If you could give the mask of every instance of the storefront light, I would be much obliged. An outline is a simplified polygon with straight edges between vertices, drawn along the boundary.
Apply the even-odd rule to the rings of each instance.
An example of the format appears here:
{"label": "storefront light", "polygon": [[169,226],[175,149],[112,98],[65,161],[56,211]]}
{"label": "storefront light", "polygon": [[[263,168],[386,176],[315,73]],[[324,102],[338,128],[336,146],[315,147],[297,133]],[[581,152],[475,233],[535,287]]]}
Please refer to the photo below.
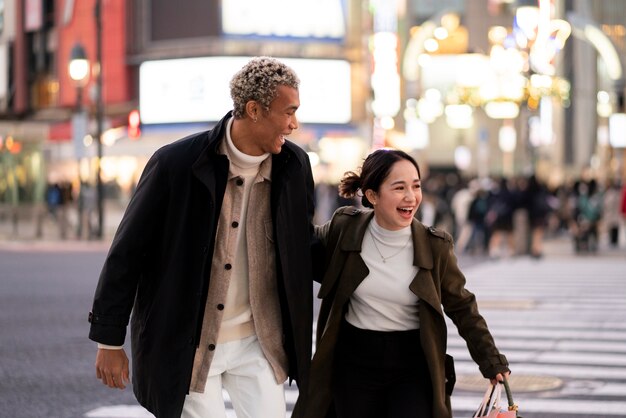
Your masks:
{"label": "storefront light", "polygon": [[513,152],[516,148],[517,135],[514,127],[509,124],[504,124],[499,130],[498,142],[501,152]]}
{"label": "storefront light", "polygon": [[533,74],[530,79],[530,83],[533,88],[540,89],[550,89],[552,86],[552,77],[548,75],[537,74]]}
{"label": "storefront light", "polygon": [[597,113],[599,117],[609,118],[613,111],[612,105],[610,102],[610,96],[608,92],[604,91],[599,91],[597,94]]}
{"label": "storefront light", "polygon": [[428,39],[424,42],[424,48],[428,53],[432,53],[436,52],[439,48],[439,44],[438,43],[435,39],[432,38]]}
{"label": "storefront light", "polygon": [[423,98],[418,101],[417,111],[420,119],[426,123],[432,123],[440,116],[444,113],[444,106],[441,101],[437,101],[429,100],[427,98]]}
{"label": "storefront light", "polygon": [[406,128],[406,138],[409,145],[414,149],[422,149],[426,148],[429,144],[429,132],[428,125],[423,121],[419,119],[412,119],[406,121],[405,130]]}
{"label": "storefront light", "polygon": [[389,116],[383,116],[385,117],[380,118],[380,123],[382,128],[386,130],[390,130],[394,129],[395,125],[395,122],[393,118]]}
{"label": "storefront light", "polygon": [[517,26],[520,28],[523,34],[526,39],[533,40],[536,38],[540,15],[539,11],[539,7],[533,6],[521,6],[516,9],[516,15],[515,17]]}
{"label": "storefront light", "polygon": [[466,170],[470,167],[472,159],[472,155],[470,149],[466,146],[457,146],[454,153],[454,158],[455,166],[460,170]]}
{"label": "storefront light", "polygon": [[485,104],[484,108],[485,112],[490,118],[495,119],[512,119],[516,118],[519,114],[519,107],[517,103],[510,101],[492,101]]}
{"label": "storefront light", "polygon": [[626,148],[626,113],[616,113],[611,115],[609,119],[609,141],[611,146],[615,148]]}
{"label": "storefront light", "polygon": [[457,104],[455,105],[447,105],[445,108],[446,121],[449,126],[454,129],[467,129],[472,127],[474,122],[473,117],[473,111],[471,106],[463,104]]}
{"label": "storefront light", "polygon": [[449,34],[447,29],[443,27],[437,27],[433,33],[434,37],[439,40],[443,40],[447,38]]}

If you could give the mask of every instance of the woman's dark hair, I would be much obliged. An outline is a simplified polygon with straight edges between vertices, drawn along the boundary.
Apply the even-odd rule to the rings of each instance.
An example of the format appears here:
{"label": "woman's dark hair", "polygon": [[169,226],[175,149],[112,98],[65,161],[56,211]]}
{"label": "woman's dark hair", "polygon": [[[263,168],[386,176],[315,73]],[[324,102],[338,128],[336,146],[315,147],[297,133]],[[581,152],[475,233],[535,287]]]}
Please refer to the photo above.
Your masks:
{"label": "woman's dark hair", "polygon": [[353,198],[357,193],[359,189],[363,192],[361,200],[363,206],[372,208],[373,206],[366,197],[364,192],[370,189],[375,192],[379,191],[380,186],[388,176],[393,164],[404,159],[412,163],[415,167],[421,179],[421,174],[417,162],[409,155],[401,150],[389,149],[378,149],[367,156],[363,164],[360,168],[360,174],[350,171],[345,173],[339,185],[339,196],[346,198]]}

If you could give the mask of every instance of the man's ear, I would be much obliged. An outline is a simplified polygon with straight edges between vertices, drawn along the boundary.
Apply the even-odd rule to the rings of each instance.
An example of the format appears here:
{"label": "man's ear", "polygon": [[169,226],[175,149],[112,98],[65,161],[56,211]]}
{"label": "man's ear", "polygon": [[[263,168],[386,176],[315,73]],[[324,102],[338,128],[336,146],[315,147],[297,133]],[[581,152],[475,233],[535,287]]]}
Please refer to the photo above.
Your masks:
{"label": "man's ear", "polygon": [[256,122],[259,115],[259,106],[257,102],[253,100],[251,100],[246,103],[245,108],[247,116],[251,119]]}

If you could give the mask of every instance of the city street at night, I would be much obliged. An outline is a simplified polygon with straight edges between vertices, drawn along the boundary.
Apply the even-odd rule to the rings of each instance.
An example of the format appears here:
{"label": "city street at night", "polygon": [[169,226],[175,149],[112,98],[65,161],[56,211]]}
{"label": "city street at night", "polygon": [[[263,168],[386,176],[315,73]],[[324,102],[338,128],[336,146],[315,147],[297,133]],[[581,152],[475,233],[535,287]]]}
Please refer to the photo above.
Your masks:
{"label": "city street at night", "polygon": [[[525,418],[555,417],[562,418],[603,418],[623,416],[626,409],[626,282],[624,275],[626,263],[622,250],[603,249],[599,254],[573,257],[569,241],[561,239],[547,241],[545,258],[537,260],[524,256],[494,261],[464,256],[459,259],[468,279],[468,287],[476,293],[481,309],[501,350],[509,359],[512,368],[511,385],[515,400]],[[0,351],[0,415],[13,418],[150,417],[148,413],[137,405],[130,387],[122,391],[105,388],[94,376],[95,343],[89,340],[87,317],[98,275],[108,244],[104,242],[7,242],[0,243],[0,319],[2,334]],[[463,341],[456,335],[454,326],[450,325],[449,353],[455,357],[458,381],[452,400],[455,417],[470,417],[478,404],[488,382],[478,375],[478,368],[471,360]],[[296,387],[287,388],[288,411],[292,410],[297,394]]]}
{"label": "city street at night", "polygon": [[[329,406],[341,417],[480,418],[491,378],[508,377],[509,388],[493,409],[520,408],[516,418],[626,418],[626,0],[342,0],[238,1],[0,0],[0,418],[154,418],[221,416],[284,418],[283,379],[287,417],[325,417]],[[127,361],[118,349],[123,345],[130,364],[131,379],[122,390]],[[130,319],[137,346],[131,356]]]}

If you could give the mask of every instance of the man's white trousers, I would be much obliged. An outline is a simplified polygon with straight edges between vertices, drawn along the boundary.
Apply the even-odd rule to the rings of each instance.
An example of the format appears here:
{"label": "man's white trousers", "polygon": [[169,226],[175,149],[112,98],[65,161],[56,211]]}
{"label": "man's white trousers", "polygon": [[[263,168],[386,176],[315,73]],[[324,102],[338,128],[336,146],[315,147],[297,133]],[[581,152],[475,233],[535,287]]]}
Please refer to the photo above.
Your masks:
{"label": "man's white trousers", "polygon": [[240,340],[217,344],[210,368],[207,382],[204,393],[190,392],[186,397],[183,409],[182,418],[226,418],[226,411],[222,391],[222,387],[228,392],[234,409],[238,418],[284,418],[286,414],[286,406],[283,382],[277,383],[271,366],[265,357],[256,336],[252,336]]}

